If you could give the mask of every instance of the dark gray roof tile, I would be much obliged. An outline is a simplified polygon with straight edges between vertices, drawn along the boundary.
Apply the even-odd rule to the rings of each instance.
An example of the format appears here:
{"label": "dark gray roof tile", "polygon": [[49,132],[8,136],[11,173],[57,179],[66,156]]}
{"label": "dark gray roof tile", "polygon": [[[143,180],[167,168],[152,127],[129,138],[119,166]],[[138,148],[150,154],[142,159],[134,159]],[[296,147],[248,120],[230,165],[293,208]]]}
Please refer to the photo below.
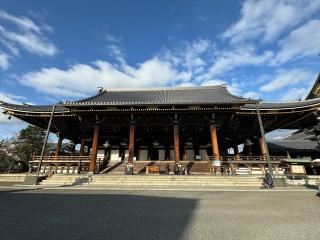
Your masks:
{"label": "dark gray roof tile", "polygon": [[130,89],[115,89],[105,90],[95,96],[74,102],[67,102],[66,105],[142,105],[159,104],[159,105],[176,104],[243,104],[247,102],[254,102],[247,99],[230,94],[224,85],[218,86],[193,87],[159,88],[152,88]]}
{"label": "dark gray roof tile", "polygon": [[317,151],[317,147],[318,147],[317,141],[305,140],[269,140],[267,143],[268,147],[270,151],[283,150],[308,150]]}
{"label": "dark gray roof tile", "polygon": [[[313,99],[300,101],[282,102],[273,103],[269,102],[261,102],[259,106],[260,110],[283,110],[287,109],[300,108],[313,106],[320,105],[320,98],[317,98]],[[252,110],[256,109],[256,105],[254,104],[248,103],[250,104],[246,104],[241,108],[244,110]]]}

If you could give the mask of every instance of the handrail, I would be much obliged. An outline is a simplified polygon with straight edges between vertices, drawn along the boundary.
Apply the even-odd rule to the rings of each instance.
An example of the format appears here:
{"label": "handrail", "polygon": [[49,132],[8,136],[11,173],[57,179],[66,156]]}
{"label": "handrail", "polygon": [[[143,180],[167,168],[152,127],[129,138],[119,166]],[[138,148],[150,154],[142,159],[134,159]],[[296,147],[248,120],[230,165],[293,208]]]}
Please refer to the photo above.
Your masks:
{"label": "handrail", "polygon": [[[66,161],[71,160],[69,161],[76,160],[90,160],[90,156],[44,156],[43,159],[44,160],[62,161]],[[37,161],[40,160],[40,156],[35,156],[33,160],[33,161]]]}
{"label": "handrail", "polygon": [[[64,160],[66,161],[60,160],[43,160],[43,163],[50,163],[48,164],[53,163],[77,163],[80,161],[78,160]],[[40,161],[38,160],[32,160],[34,161],[29,161],[29,163],[37,163]],[[82,163],[88,163],[91,161],[89,160],[81,160]]]}

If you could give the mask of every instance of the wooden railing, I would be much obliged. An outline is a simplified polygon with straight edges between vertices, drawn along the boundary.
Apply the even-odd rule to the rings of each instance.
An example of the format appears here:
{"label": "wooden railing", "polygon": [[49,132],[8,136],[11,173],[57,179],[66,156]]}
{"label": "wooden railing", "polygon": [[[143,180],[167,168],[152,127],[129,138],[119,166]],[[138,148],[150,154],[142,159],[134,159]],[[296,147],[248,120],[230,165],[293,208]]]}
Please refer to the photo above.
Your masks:
{"label": "wooden railing", "polygon": [[[89,162],[90,160],[90,156],[44,156],[42,162],[52,162],[50,163],[58,162],[62,163],[63,162],[69,163],[73,162],[77,163],[78,162],[81,160],[83,162]],[[32,162],[36,163],[40,161],[40,156],[34,156],[34,157],[31,162]]]}
{"label": "wooden railing", "polygon": [[[260,156],[249,156],[251,155],[245,156],[241,156],[243,155],[237,156],[233,156],[220,156],[219,160],[222,162],[232,163],[230,162],[239,163],[243,163],[241,162],[248,163],[267,163],[266,159],[264,157]],[[271,163],[272,162],[282,162],[287,157],[285,156],[270,156]],[[207,158],[211,161],[213,161],[215,157],[211,156],[207,156]]]}
{"label": "wooden railing", "polygon": [[[66,167],[67,171],[67,173],[69,173],[69,169],[72,168],[76,167],[77,168],[77,172],[86,171],[87,171],[90,163],[90,156],[44,156],[42,160],[42,167],[43,171],[48,168],[52,169],[56,172],[57,172],[59,167]],[[39,164],[41,156],[33,156],[33,160],[29,162],[30,166],[30,172],[35,171]],[[96,163],[96,172],[100,171],[101,164],[103,164],[106,159],[97,158]]]}
{"label": "wooden railing", "polygon": [[[42,162],[42,167],[44,170],[49,169],[53,169],[56,174],[60,168],[67,169],[66,171],[68,174],[70,169],[77,169],[77,172],[88,171],[89,166],[90,162],[90,156],[44,156]],[[244,165],[248,167],[251,173],[254,166],[258,166],[263,170],[267,165],[267,161],[263,157],[259,156],[235,156],[221,156],[220,161],[221,167],[218,167],[218,169],[230,169],[227,171],[231,172],[239,166]],[[217,170],[213,163],[213,156],[208,156],[202,161],[197,161],[193,160],[189,161],[180,161],[184,167],[190,164],[199,162],[203,165],[207,166],[208,172],[215,173]],[[135,165],[137,169],[141,165],[149,165],[150,162],[153,162],[153,165],[160,165],[169,164],[172,168],[175,162],[174,160],[167,161],[159,160],[138,160]],[[97,158],[96,163],[96,172],[99,172],[108,167],[110,167],[110,162],[106,158],[102,159]],[[285,156],[270,156],[273,167],[276,168],[280,167],[284,161]],[[30,165],[31,169],[36,170],[40,160],[40,156],[34,156],[32,161],[30,161]],[[75,173],[76,170],[73,170],[72,173]]]}

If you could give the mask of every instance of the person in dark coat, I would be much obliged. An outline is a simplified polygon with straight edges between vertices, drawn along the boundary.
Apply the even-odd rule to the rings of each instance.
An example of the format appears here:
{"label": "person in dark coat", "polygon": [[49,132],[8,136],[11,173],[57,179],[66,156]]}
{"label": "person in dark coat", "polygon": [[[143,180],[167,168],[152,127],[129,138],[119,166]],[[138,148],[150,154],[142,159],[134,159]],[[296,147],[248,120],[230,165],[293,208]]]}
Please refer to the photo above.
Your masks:
{"label": "person in dark coat", "polygon": [[168,175],[169,175],[170,172],[170,168],[169,163],[167,163],[165,169],[165,174]]}
{"label": "person in dark coat", "polygon": [[265,188],[273,188],[273,181],[271,175],[268,171],[266,171],[265,176],[263,180],[263,184]]}

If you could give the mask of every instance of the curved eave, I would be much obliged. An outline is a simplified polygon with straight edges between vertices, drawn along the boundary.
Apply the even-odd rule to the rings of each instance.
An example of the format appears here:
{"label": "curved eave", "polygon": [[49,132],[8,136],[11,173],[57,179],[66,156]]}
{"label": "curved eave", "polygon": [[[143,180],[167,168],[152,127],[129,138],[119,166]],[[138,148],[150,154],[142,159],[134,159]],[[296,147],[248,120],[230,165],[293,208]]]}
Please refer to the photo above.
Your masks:
{"label": "curved eave", "polygon": [[[317,99],[313,99],[296,102],[273,103],[263,102],[259,104],[259,109],[262,111],[277,111],[296,110],[303,110],[307,108],[313,108],[320,107],[320,98],[315,98]],[[256,105],[254,104],[246,104],[240,108],[242,109],[240,110],[247,111],[251,111],[256,110]]]}
{"label": "curved eave", "polygon": [[[11,113],[30,114],[47,114],[51,113],[53,106],[54,105],[45,105],[41,106],[35,105],[22,105],[6,103],[2,102],[1,104],[0,102],[0,107],[4,109],[4,111],[10,114]],[[63,106],[56,106],[55,113],[61,114],[70,113],[70,110],[66,108]]]}
{"label": "curved eave", "polygon": [[164,106],[185,105],[230,105],[242,105],[250,103],[256,103],[253,101],[248,100],[244,101],[224,101],[204,102],[200,102],[196,101],[192,102],[191,101],[187,102],[186,101],[176,102],[178,101],[172,102],[68,102],[63,106],[70,107],[80,107],[107,106],[111,106],[115,107],[120,106],[120,107],[127,106],[151,106],[149,105],[156,106]]}

